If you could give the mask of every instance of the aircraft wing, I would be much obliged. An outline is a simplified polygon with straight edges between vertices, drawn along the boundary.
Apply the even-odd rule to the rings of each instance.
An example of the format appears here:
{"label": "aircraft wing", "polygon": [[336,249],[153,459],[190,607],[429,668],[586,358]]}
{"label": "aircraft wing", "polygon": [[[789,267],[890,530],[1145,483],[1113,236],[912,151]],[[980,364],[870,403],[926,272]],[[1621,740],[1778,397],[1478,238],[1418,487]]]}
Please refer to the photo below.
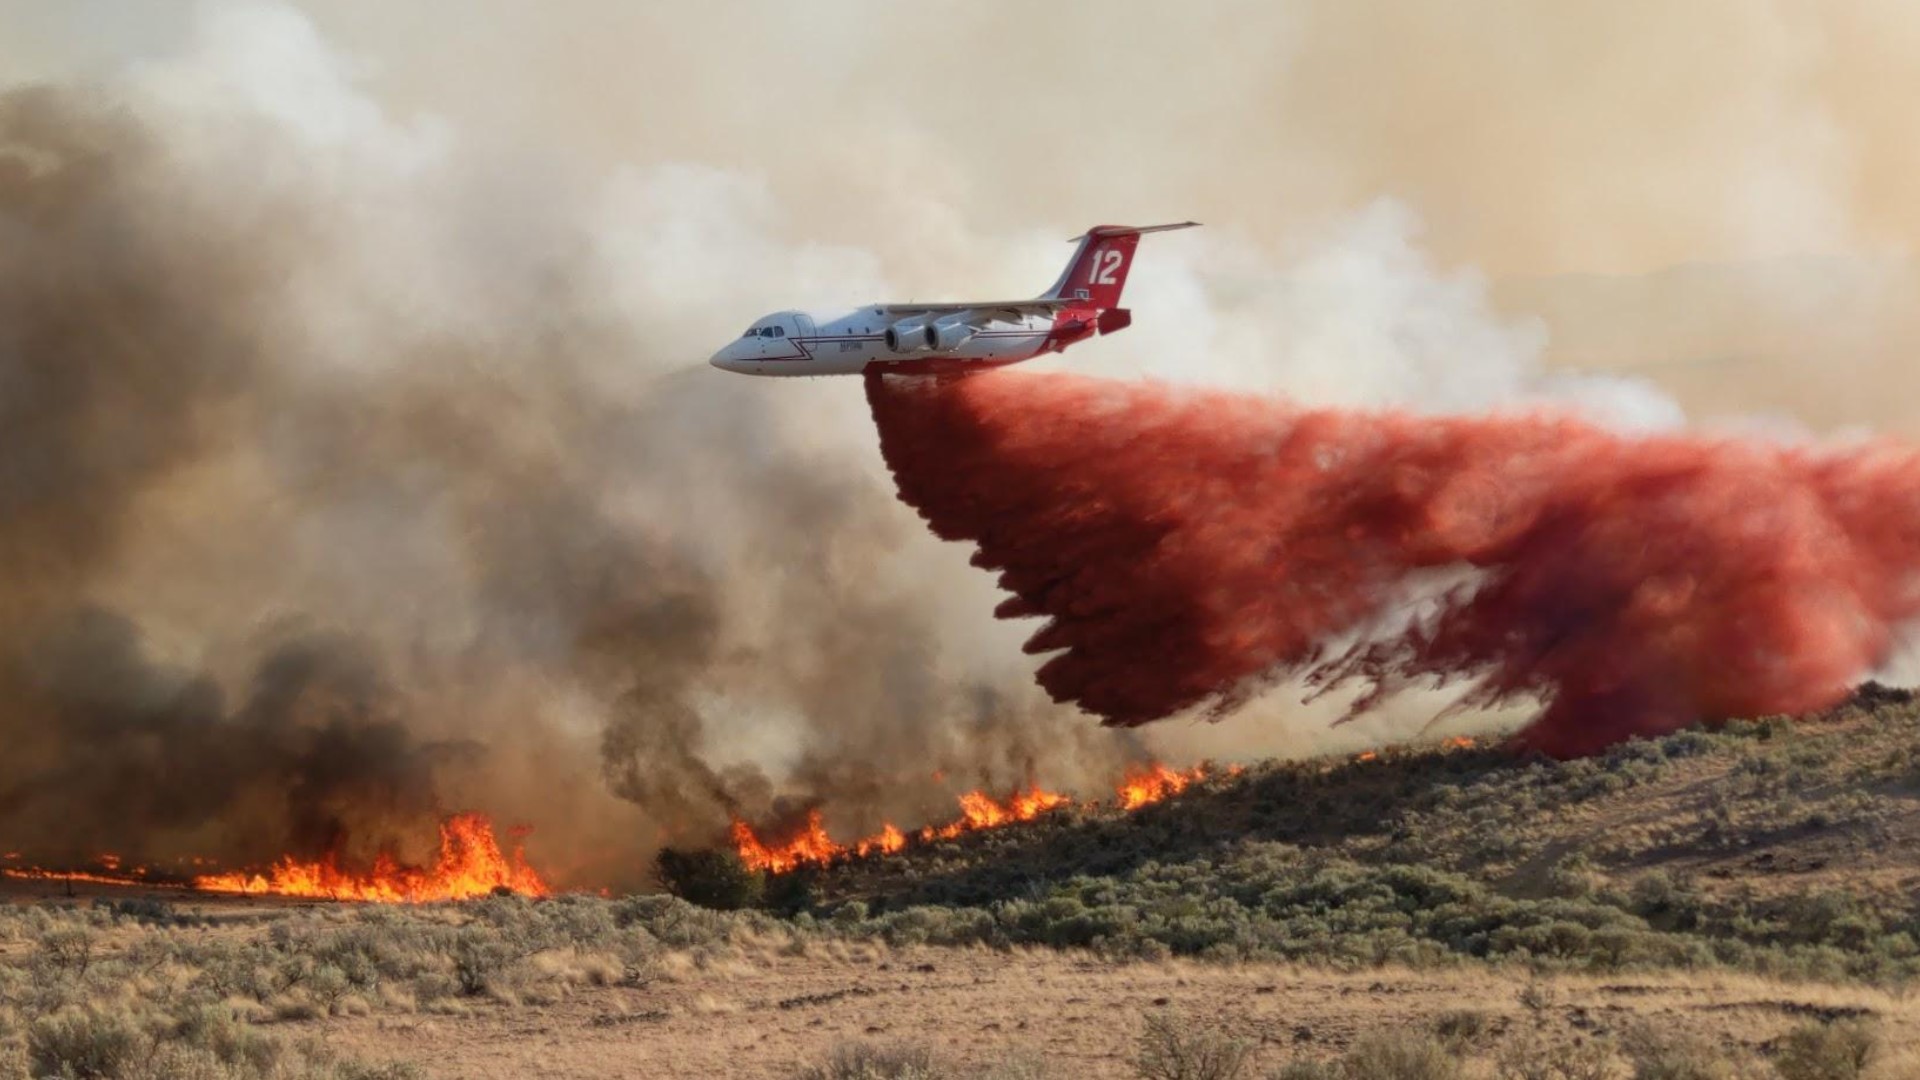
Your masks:
{"label": "aircraft wing", "polygon": [[1065,298],[1035,298],[1031,299],[979,302],[907,303],[894,303],[878,305],[879,311],[891,317],[905,317],[915,315],[940,315],[964,312],[1019,315],[1036,314],[1050,314],[1065,307],[1085,304],[1084,300]]}

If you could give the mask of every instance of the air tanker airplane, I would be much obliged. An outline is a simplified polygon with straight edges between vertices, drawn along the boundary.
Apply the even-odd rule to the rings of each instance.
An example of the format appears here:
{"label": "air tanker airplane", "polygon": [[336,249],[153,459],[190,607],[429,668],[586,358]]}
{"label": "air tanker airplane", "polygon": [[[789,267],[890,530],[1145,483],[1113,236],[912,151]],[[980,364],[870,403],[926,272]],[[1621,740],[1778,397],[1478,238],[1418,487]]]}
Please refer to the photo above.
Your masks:
{"label": "air tanker airplane", "polygon": [[1194,227],[1195,221],[1144,227],[1096,226],[1082,236],[1073,259],[1051,289],[1035,299],[976,302],[877,304],[846,312],[782,311],[759,318],[741,337],[712,356],[711,365],[727,371],[767,376],[801,376],[866,373],[942,374],[1009,365],[1065,349],[1092,336],[1122,330],[1131,323],[1130,310],[1118,306],[1135,249],[1143,234]]}

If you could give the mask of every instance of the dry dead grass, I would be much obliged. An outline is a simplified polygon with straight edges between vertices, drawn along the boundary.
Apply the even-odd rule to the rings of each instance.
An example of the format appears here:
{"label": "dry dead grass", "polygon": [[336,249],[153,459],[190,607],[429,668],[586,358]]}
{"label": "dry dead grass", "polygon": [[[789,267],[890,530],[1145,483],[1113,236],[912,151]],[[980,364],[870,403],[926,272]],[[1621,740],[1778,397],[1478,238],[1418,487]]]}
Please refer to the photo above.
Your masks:
{"label": "dry dead grass", "polygon": [[1485,1014],[1488,1031],[1468,1052],[1469,1075],[1491,1077],[1500,1045],[1533,1030],[1556,1042],[1619,1038],[1639,1024],[1690,1037],[1760,1059],[1789,1029],[1823,1015],[1864,1015],[1877,1024],[1894,1053],[1878,1066],[1875,1077],[1916,1076],[1920,1055],[1900,1048],[1920,1043],[1920,1002],[1876,989],[1778,983],[1751,976],[1667,974],[1619,979],[1567,976],[1538,981],[1518,970],[1332,972],[1293,965],[1113,964],[1058,952],[920,949],[867,957],[774,956],[749,965],[682,965],[682,976],[639,988],[589,986],[550,1006],[481,1007],[462,1017],[377,1016],[329,1018],[309,1024],[335,1044],[372,1060],[406,1056],[437,1078],[608,1077],[617,1076],[783,1078],[849,1042],[916,1043],[959,1065],[986,1068],[1014,1055],[1040,1059],[1055,1078],[1132,1078],[1136,1039],[1147,1017],[1159,1011],[1206,1022],[1252,1043],[1262,1071],[1299,1056],[1334,1057],[1368,1031],[1430,1030],[1441,1015],[1468,1009]]}

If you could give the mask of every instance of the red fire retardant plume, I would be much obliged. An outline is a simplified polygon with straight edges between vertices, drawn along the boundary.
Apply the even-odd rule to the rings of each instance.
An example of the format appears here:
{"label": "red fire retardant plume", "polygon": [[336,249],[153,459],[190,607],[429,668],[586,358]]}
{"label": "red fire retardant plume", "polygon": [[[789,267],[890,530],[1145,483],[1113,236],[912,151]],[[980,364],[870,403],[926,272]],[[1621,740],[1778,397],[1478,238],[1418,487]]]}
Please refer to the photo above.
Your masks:
{"label": "red fire retardant plume", "polygon": [[1663,733],[1705,719],[1810,711],[1833,705],[1888,652],[1891,625],[1920,613],[1920,452],[1885,442],[1824,451],[1689,437],[1625,438],[1558,415],[1425,418],[1392,413],[1303,409],[1275,399],[1054,374],[1000,372],[955,379],[868,377],[868,397],[901,495],[944,538],[978,544],[975,564],[1001,572],[1002,617],[1045,616],[1027,651],[1051,654],[1037,678],[1056,700],[1075,703],[1114,725],[1135,726],[1197,706],[1228,710],[1275,678],[1299,675],[1324,686],[1355,680],[1371,688],[1357,709],[1413,682],[1475,678],[1474,705],[1537,698],[1544,708],[1520,739],[1559,756],[1591,752],[1630,735]]}

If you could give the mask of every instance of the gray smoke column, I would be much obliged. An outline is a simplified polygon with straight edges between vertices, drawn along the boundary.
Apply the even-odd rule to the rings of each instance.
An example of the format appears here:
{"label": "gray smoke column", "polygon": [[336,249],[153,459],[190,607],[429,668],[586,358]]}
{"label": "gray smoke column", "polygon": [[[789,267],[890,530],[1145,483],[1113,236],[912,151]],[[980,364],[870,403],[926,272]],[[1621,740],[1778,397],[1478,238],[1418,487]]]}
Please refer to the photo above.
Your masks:
{"label": "gray smoke column", "polygon": [[[713,836],[733,813],[761,818],[824,799],[847,830],[946,812],[940,785],[1009,787],[1038,773],[1059,786],[1111,776],[1130,747],[1026,690],[1023,673],[973,663],[942,629],[941,553],[920,540],[878,471],[855,465],[768,398],[655,341],[675,267],[610,253],[602,239],[609,199],[667,222],[703,215],[670,171],[607,190],[469,147],[433,122],[399,122],[356,92],[341,63],[302,18],[277,8],[239,8],[211,15],[187,53],[96,79],[0,90],[0,741],[0,847],[48,863],[113,852],[164,868],[189,855],[247,864],[286,854],[424,852],[439,814],[469,807],[535,827],[529,854],[562,885],[635,884],[653,846]],[[857,417],[859,388],[848,383],[837,408]]]}

